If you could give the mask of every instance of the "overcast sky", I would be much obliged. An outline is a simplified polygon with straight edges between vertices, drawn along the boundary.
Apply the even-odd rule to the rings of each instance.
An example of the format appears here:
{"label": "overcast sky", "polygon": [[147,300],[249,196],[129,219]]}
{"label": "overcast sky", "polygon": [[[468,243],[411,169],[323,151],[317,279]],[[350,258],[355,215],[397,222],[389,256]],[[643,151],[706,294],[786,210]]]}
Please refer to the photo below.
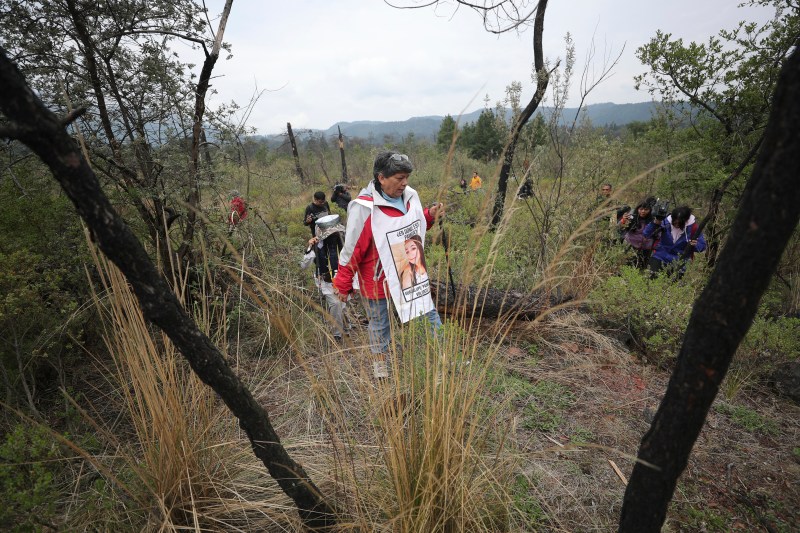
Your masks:
{"label": "overcast sky", "polygon": [[[512,33],[495,36],[485,31],[477,13],[443,1],[438,8],[398,10],[380,0],[235,0],[223,40],[233,45],[233,59],[222,58],[215,67],[213,85],[219,93],[210,103],[233,100],[244,106],[256,91],[264,91],[247,120],[261,134],[281,133],[289,121],[294,128],[325,129],[340,121],[401,121],[416,116],[457,114],[481,108],[487,93],[492,103],[503,98],[506,86],[513,81],[523,82],[523,102],[532,97],[532,28],[520,34]],[[596,70],[600,70],[604,56],[615,56],[625,49],[612,77],[589,94],[588,103],[612,102],[621,103],[649,101],[648,93],[634,90],[632,77],[645,71],[634,52],[660,29],[682,39],[704,41],[721,28],[731,28],[740,20],[766,21],[773,16],[773,10],[762,8],[738,8],[736,0],[690,0],[654,1],[632,0],[551,0],[545,16],[544,55],[552,60],[564,57],[564,35],[571,33],[581,66],[594,36]],[[206,0],[212,15],[220,12],[225,0]],[[411,5],[414,0],[396,0],[395,4]],[[191,61],[202,63],[199,55]]]}

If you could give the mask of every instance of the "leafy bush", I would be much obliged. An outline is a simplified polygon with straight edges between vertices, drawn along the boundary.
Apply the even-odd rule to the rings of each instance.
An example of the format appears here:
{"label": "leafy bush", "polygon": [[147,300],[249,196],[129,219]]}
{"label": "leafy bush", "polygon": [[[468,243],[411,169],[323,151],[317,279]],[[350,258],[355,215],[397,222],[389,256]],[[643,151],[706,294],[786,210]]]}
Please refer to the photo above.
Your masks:
{"label": "leafy bush", "polygon": [[56,484],[57,460],[61,455],[58,447],[48,430],[39,426],[29,426],[17,424],[0,445],[0,497],[4,503],[0,507],[0,529],[7,531],[35,531],[41,529],[42,525],[51,523],[56,511],[56,503],[59,490]]}
{"label": "leafy bush", "polygon": [[8,341],[0,344],[0,362],[4,386],[9,393],[7,397],[15,404],[27,403],[29,409],[34,410],[39,397],[38,393],[49,386],[56,370],[61,371],[81,355],[72,339],[81,337],[84,325],[71,319],[78,308],[78,302],[85,298],[85,273],[80,265],[84,252],[84,237],[71,206],[65,197],[52,194],[51,186],[33,169],[19,169],[28,184],[27,194],[21,196],[9,181],[0,182],[0,261],[0,338]]}
{"label": "leafy bush", "polygon": [[593,308],[603,322],[616,329],[628,332],[648,359],[657,363],[663,363],[676,355],[689,319],[694,302],[701,288],[696,270],[690,269],[686,276],[678,282],[674,282],[664,275],[650,280],[646,275],[632,267],[623,267],[619,275],[610,277],[601,286],[591,293],[590,298]]}
{"label": "leafy bush", "polygon": [[767,306],[762,306],[747,334],[740,345],[720,389],[728,400],[735,397],[740,390],[750,387],[762,381],[765,376],[771,371],[775,363],[789,359],[797,359],[800,354],[800,319],[788,317],[767,318]]}
{"label": "leafy bush", "polygon": [[763,311],[757,315],[740,348],[740,353],[763,354],[772,354],[793,359],[800,358],[800,318],[786,317],[768,318]]}

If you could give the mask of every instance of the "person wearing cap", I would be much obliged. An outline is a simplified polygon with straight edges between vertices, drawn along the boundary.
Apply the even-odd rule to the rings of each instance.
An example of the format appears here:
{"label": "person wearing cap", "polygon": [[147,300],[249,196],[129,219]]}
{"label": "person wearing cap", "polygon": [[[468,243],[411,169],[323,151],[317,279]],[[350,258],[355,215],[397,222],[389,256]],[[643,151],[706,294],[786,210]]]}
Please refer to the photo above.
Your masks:
{"label": "person wearing cap", "polygon": [[333,320],[330,325],[334,340],[340,344],[346,329],[344,319],[345,302],[339,300],[333,288],[332,281],[339,267],[339,254],[344,242],[345,227],[340,223],[339,215],[335,214],[319,218],[315,230],[316,234],[308,242],[305,255],[300,264],[302,268],[308,267],[313,260],[315,265],[314,278],[315,283],[325,300],[328,312]]}
{"label": "person wearing cap", "polygon": [[[333,281],[334,288],[342,302],[353,292],[353,279],[358,276],[362,301],[369,321],[368,328],[370,347],[373,357],[373,376],[380,380],[388,377],[391,338],[390,305],[394,307],[401,322],[405,323],[417,317],[425,317],[437,332],[442,323],[430,294],[430,281],[427,276],[415,279],[412,285],[402,286],[400,273],[410,259],[406,252],[405,243],[409,238],[424,244],[425,233],[446,210],[441,202],[424,209],[416,191],[407,184],[413,167],[407,155],[392,151],[383,151],[376,156],[373,167],[373,179],[349,205],[344,247],[339,256],[339,269]],[[423,264],[424,249],[419,249],[419,261]]]}
{"label": "person wearing cap", "polygon": [[312,203],[307,206],[303,217],[304,225],[309,226],[313,238],[315,235],[316,223],[316,219],[330,214],[331,212],[330,206],[326,200],[325,192],[320,191],[314,192]]}

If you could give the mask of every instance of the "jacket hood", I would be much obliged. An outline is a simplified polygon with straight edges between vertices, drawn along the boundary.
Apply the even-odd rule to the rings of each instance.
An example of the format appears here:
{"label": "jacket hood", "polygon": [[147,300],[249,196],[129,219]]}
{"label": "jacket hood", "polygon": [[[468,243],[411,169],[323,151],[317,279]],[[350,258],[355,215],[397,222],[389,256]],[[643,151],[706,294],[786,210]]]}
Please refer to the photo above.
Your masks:
{"label": "jacket hood", "polygon": [[[685,230],[685,227],[695,223],[696,219],[694,215],[692,213],[689,218],[684,228]],[[672,216],[668,215],[666,219],[666,222],[671,225],[672,221]]]}

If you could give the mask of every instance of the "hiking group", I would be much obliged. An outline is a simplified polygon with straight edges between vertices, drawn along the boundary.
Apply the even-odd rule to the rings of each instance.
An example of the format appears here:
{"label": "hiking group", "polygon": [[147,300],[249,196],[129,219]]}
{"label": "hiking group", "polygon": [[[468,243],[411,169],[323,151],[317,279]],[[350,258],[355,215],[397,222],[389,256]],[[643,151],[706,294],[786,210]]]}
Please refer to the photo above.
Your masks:
{"label": "hiking group", "polygon": [[436,335],[442,323],[432,298],[424,253],[425,233],[445,212],[444,204],[438,202],[425,209],[417,192],[408,184],[413,166],[407,155],[394,151],[385,151],[376,155],[373,166],[373,177],[354,200],[343,185],[336,185],[332,199],[339,207],[347,210],[347,224],[340,223],[340,215],[332,213],[323,191],[316,192],[304,215],[304,224],[310,227],[312,234],[301,266],[315,262],[315,282],[324,297],[332,321],[331,328],[334,337],[338,342],[347,331],[345,308],[355,297],[360,301],[368,321],[368,341],[372,359],[372,374],[375,379],[383,380],[389,377],[391,369],[392,314],[403,324],[417,318],[423,318],[430,324],[431,330]]}
{"label": "hiking group", "polygon": [[[624,242],[633,253],[630,264],[641,270],[647,269],[649,276],[654,277],[661,271],[666,271],[676,279],[680,278],[686,270],[687,262],[692,260],[694,252],[703,252],[706,248],[706,242],[691,208],[684,205],[669,211],[669,202],[660,201],[653,197],[643,198],[632,210],[628,205],[615,209],[611,216],[611,223],[617,230],[620,242]],[[609,182],[601,186],[599,202],[611,201],[613,187]]]}

